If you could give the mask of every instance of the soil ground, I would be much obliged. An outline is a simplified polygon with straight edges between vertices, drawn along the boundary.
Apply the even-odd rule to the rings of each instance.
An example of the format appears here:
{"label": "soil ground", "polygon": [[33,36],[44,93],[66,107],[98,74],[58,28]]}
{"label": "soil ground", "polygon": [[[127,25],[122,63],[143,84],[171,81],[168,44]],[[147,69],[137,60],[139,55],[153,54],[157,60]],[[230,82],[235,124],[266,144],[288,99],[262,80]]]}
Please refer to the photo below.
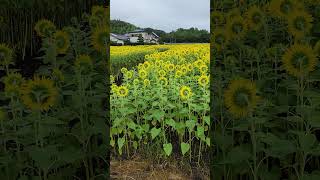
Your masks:
{"label": "soil ground", "polygon": [[138,157],[136,157],[129,160],[111,160],[110,165],[110,176],[112,180],[209,180],[209,174],[207,170],[197,169],[190,173],[190,169],[187,170],[183,168],[168,162],[164,162],[163,164],[155,164],[146,160],[142,159]]}

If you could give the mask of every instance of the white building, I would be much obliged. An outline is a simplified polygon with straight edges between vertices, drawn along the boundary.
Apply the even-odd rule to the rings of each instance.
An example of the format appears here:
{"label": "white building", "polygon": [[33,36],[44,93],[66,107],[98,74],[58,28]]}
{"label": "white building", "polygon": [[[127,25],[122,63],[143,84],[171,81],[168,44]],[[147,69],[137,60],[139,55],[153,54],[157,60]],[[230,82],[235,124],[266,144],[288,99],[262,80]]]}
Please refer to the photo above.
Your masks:
{"label": "white building", "polygon": [[130,40],[129,37],[125,36],[126,35],[122,35],[111,33],[110,34],[110,41],[117,44],[121,44],[124,45],[125,41],[129,41]]}
{"label": "white building", "polygon": [[144,43],[156,43],[157,45],[159,38],[159,36],[153,32],[149,33],[144,30],[137,30],[129,32],[126,34],[125,35],[130,38],[130,42],[133,43],[137,43],[138,41],[138,37],[141,35],[143,37],[144,41]]}
{"label": "white building", "polygon": [[116,34],[112,33],[110,33],[110,41],[114,43],[124,45],[126,41],[130,41],[132,43],[138,43],[138,40],[140,35],[143,37],[144,41],[144,43],[153,43],[158,44],[159,36],[153,32],[149,33],[143,30],[136,30],[134,31],[128,32],[127,34],[123,35]]}

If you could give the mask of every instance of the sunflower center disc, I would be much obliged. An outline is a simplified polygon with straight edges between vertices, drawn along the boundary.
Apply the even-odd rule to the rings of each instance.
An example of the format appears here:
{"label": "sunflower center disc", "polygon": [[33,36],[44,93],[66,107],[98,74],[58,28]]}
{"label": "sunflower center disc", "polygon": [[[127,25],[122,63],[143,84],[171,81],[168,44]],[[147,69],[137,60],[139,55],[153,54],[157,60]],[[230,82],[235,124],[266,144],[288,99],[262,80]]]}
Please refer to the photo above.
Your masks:
{"label": "sunflower center disc", "polygon": [[247,93],[243,92],[240,92],[236,93],[235,101],[237,105],[241,107],[245,107],[249,105],[249,97]]}
{"label": "sunflower center disc", "polygon": [[296,68],[301,69],[302,69],[308,65],[308,58],[304,53],[300,52],[298,53],[296,53],[293,58],[293,64]]}
{"label": "sunflower center disc", "polygon": [[292,4],[289,2],[285,2],[281,4],[280,7],[281,12],[287,14],[292,10]]}
{"label": "sunflower center disc", "polygon": [[252,17],[254,18],[252,18],[254,23],[257,24],[261,22],[261,15],[257,13]]}
{"label": "sunflower center disc", "polygon": [[299,30],[303,30],[305,28],[306,24],[306,22],[304,18],[302,17],[297,17],[295,20],[294,24],[295,28]]}
{"label": "sunflower center disc", "polygon": [[35,102],[43,104],[44,103],[48,100],[49,96],[48,98],[48,92],[47,88],[40,86],[35,86],[33,89],[32,94],[31,92],[31,97],[33,100]]}
{"label": "sunflower center disc", "polygon": [[64,38],[60,37],[62,38],[58,38],[57,41],[57,46],[59,47],[63,47],[65,43],[65,42]]}
{"label": "sunflower center disc", "polygon": [[241,23],[238,23],[234,24],[232,30],[234,31],[232,32],[239,33],[243,31],[243,27]]}
{"label": "sunflower center disc", "polygon": [[50,36],[54,31],[55,30],[51,27],[47,27],[44,29],[44,33],[46,36]]}
{"label": "sunflower center disc", "polygon": [[0,52],[0,61],[3,61],[5,58],[5,54],[2,52]]}

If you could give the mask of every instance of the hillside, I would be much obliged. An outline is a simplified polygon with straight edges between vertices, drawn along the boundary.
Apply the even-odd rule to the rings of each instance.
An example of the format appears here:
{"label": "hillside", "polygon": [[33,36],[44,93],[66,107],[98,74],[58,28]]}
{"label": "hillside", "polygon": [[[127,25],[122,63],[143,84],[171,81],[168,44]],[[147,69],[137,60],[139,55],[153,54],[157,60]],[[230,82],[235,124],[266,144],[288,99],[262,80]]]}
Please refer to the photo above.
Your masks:
{"label": "hillside", "polygon": [[111,33],[122,34],[124,34],[130,31],[132,31],[136,29],[138,29],[140,28],[136,26],[127,22],[126,22],[119,20],[112,20],[111,19],[110,24]]}
{"label": "hillside", "polygon": [[147,31],[148,32],[154,32],[161,37],[162,35],[166,34],[165,31],[149,28],[141,28],[130,23],[124,21],[118,20],[111,20],[111,32],[117,34],[124,34],[130,31],[132,31],[138,29],[143,29]]}

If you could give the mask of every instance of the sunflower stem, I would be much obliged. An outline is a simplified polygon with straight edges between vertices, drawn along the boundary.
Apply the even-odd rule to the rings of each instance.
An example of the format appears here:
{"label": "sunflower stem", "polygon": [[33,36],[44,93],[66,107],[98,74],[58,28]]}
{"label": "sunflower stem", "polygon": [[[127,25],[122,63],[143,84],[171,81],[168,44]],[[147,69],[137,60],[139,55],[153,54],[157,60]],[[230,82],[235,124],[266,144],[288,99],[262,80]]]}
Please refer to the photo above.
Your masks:
{"label": "sunflower stem", "polygon": [[255,129],[255,125],[254,120],[250,120],[252,121],[251,124],[251,139],[253,146],[253,172],[254,180],[258,180],[257,173],[257,155],[256,144]]}

